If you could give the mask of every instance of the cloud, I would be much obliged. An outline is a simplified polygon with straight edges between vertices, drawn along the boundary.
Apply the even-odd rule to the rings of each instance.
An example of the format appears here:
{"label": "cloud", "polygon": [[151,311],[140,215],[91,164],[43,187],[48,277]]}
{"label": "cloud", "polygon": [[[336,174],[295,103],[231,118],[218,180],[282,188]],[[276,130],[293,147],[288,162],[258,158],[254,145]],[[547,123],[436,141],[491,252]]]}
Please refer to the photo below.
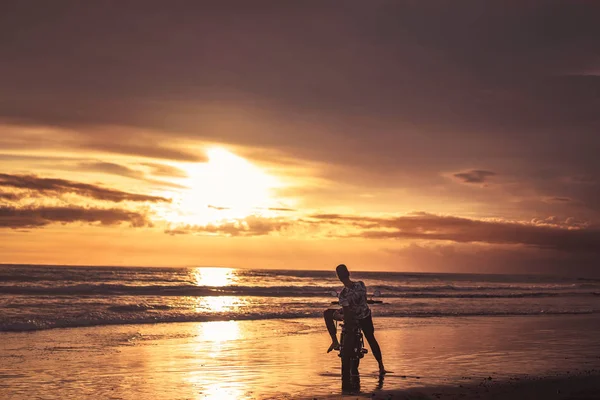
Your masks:
{"label": "cloud", "polygon": [[572,200],[571,198],[567,197],[553,197],[547,200],[550,202],[556,202],[560,203],[571,202]]}
{"label": "cloud", "polygon": [[[5,45],[6,60],[0,67],[0,107],[5,116],[46,125],[120,125],[167,131],[162,140],[178,135],[246,144],[271,145],[328,161],[355,162],[356,149],[364,150],[363,164],[383,162],[414,163],[414,154],[427,154],[440,163],[466,155],[475,158],[491,152],[510,154],[514,150],[553,156],[556,149],[572,153],[576,146],[539,138],[564,136],[565,130],[582,139],[594,129],[597,87],[587,87],[571,79],[556,78],[566,71],[596,70],[595,52],[600,31],[595,17],[599,6],[590,2],[561,2],[506,7],[503,1],[462,1],[450,6],[444,2],[351,2],[342,16],[334,3],[304,2],[293,7],[275,3],[247,11],[251,18],[243,20],[226,8],[190,4],[175,9],[156,2],[141,10],[133,8],[116,11],[92,4],[87,11],[76,8],[65,11],[46,6],[38,16],[23,6],[15,6],[3,25],[7,36],[14,39]],[[226,119],[239,118],[239,112],[252,115],[256,109],[278,112],[286,125],[301,125],[304,120],[349,121],[332,129],[299,129],[282,134],[273,126],[260,125],[248,133],[249,124],[229,125]],[[143,144],[122,143],[123,139],[109,142],[110,150],[149,154]],[[205,105],[232,105],[222,108],[214,123]],[[217,57],[204,57],[224,47],[230,51]],[[392,120],[396,126],[372,124],[372,120]],[[116,60],[110,69],[96,60]],[[310,145],[307,135],[318,140],[319,146]],[[134,15],[137,29],[129,29]],[[77,28],[82,35],[68,35]],[[53,22],[42,24],[43,16]],[[304,29],[310,21],[310,33]]]}
{"label": "cloud", "polygon": [[561,276],[582,274],[598,276],[598,255],[587,253],[574,253],[539,251],[537,249],[523,246],[493,246],[482,244],[413,244],[396,248],[385,248],[384,250],[395,257],[398,264],[403,266],[405,270],[446,272],[450,271],[463,272],[492,273],[531,273],[560,274]]}
{"label": "cloud", "polygon": [[235,236],[261,236],[273,233],[293,236],[297,232],[310,232],[313,237],[345,238],[354,237],[373,239],[403,239],[407,241],[430,242],[452,242],[462,244],[480,244],[504,246],[525,246],[533,249],[550,250],[574,253],[578,252],[600,254],[600,230],[595,226],[572,219],[562,221],[555,217],[549,217],[545,219],[535,219],[528,222],[520,222],[500,220],[482,220],[451,216],[443,216],[424,213],[414,213],[408,215],[393,217],[368,217],[334,214],[317,214],[295,219],[283,217],[270,218],[255,216],[202,226],[190,225],[174,226],[165,232],[172,234],[190,233]]}
{"label": "cloud", "polygon": [[[5,150],[27,151],[33,149],[47,153],[52,150],[75,151],[79,154],[92,153],[111,153],[142,157],[150,159],[159,159],[189,162],[205,162],[209,159],[204,152],[199,150],[191,151],[187,142],[181,142],[179,138],[170,138],[165,135],[165,130],[131,128],[130,124],[119,125],[96,123],[55,123],[50,121],[42,123],[3,116],[0,111],[0,146]],[[3,98],[0,93],[0,104]]]}
{"label": "cloud", "polygon": [[162,197],[130,193],[113,189],[105,188],[100,186],[61,179],[49,178],[41,178],[34,175],[13,175],[0,173],[0,187],[8,187],[18,189],[34,191],[43,194],[65,194],[70,193],[105,201],[118,202],[126,201],[143,202],[170,202],[170,200]]}
{"label": "cloud", "polygon": [[37,228],[56,223],[66,224],[78,222],[91,224],[98,223],[102,225],[115,225],[126,222],[135,227],[151,226],[152,225],[144,214],[137,212],[120,209],[107,209],[78,207],[74,206],[58,207],[31,207],[21,208],[5,206],[0,206],[0,228]]}
{"label": "cloud", "polygon": [[207,158],[204,154],[195,152],[190,152],[180,149],[165,147],[157,144],[147,145],[131,144],[108,141],[102,142],[92,142],[85,145],[88,149],[97,150],[113,153],[129,155],[134,155],[151,158],[192,162],[203,162],[207,160]]}
{"label": "cloud", "polygon": [[271,207],[266,210],[272,211],[289,212],[297,211],[295,209],[283,207]]}
{"label": "cloud", "polygon": [[87,156],[86,158],[65,157],[64,155],[50,156],[52,155],[44,155],[18,154],[14,154],[0,153],[0,161],[11,161],[9,162],[18,161],[36,162],[51,163],[56,163],[67,160],[70,161],[80,161],[87,160]]}
{"label": "cloud", "polygon": [[80,170],[98,172],[117,175],[144,181],[156,185],[156,186],[169,187],[181,189],[186,189],[187,187],[173,182],[151,179],[147,178],[145,173],[142,171],[133,169],[124,165],[114,163],[99,161],[95,161],[91,162],[87,161],[78,164],[77,167]]}
{"label": "cloud", "polygon": [[181,178],[185,178],[188,176],[186,172],[179,168],[170,165],[157,163],[144,163],[140,164],[151,168],[151,175],[162,176],[174,177]]}
{"label": "cloud", "polygon": [[[256,210],[265,210],[269,211],[286,212],[291,212],[296,211],[295,209],[283,207],[269,207],[267,208],[257,207],[253,209]],[[220,206],[212,205],[208,205],[208,208],[213,209],[219,211],[228,210],[231,208],[229,207]]]}
{"label": "cloud", "polygon": [[[11,122],[78,131],[78,136],[58,139],[49,134],[23,141],[17,132],[0,147],[47,150],[46,141],[90,153],[90,149],[168,159],[195,160],[202,157],[185,144],[206,142],[255,147],[303,162],[319,162],[319,175],[333,180],[332,193],[343,185],[404,192],[403,199],[434,198],[424,209],[451,212],[477,202],[482,208],[469,210],[482,216],[489,210],[518,218],[540,212],[538,204],[523,204],[512,195],[485,190],[474,195],[469,177],[454,177],[471,185],[452,185],[441,181],[440,171],[460,172],[475,165],[505,174],[506,167],[513,167],[525,186],[533,191],[538,183],[530,179],[537,169],[550,164],[576,174],[588,171],[596,180],[600,175],[597,153],[599,142],[597,114],[600,84],[597,77],[565,76],[565,71],[598,71],[597,49],[600,42],[597,2],[535,2],[506,5],[506,1],[417,2],[371,2],[349,1],[343,15],[334,2],[298,2],[292,7],[277,2],[252,9],[244,2],[238,2],[250,18],[241,18],[228,7],[191,4],[175,8],[151,1],[142,9],[126,7],[117,11],[98,5],[65,10],[47,5],[34,15],[26,5],[12,6],[10,12],[0,16],[5,37],[12,38],[3,45],[4,62],[0,63],[0,114]],[[554,188],[538,193],[537,200],[559,194],[587,204],[600,216],[596,193],[572,193]],[[546,203],[541,212],[571,214],[574,203]],[[437,197],[445,196],[452,209],[436,208]],[[110,68],[97,60],[114,60]]]}
{"label": "cloud", "polygon": [[470,170],[470,171],[459,173],[453,175],[460,180],[465,183],[482,183],[486,182],[488,177],[494,176],[497,174],[491,171],[481,170]]}
{"label": "cloud", "polygon": [[293,220],[281,218],[265,218],[257,216],[249,216],[249,217],[227,221],[215,224],[201,225],[184,225],[178,226],[165,230],[165,233],[173,235],[178,234],[187,234],[191,233],[196,234],[219,235],[232,236],[262,236],[277,232],[282,232],[294,224]]}
{"label": "cloud", "polygon": [[15,201],[19,200],[22,196],[14,193],[0,192],[0,200]]}
{"label": "cloud", "polygon": [[387,218],[364,218],[334,214],[316,215],[310,217],[315,221],[325,223],[350,224],[361,228],[361,232],[351,235],[361,237],[375,239],[398,239],[436,241],[445,241],[461,243],[482,243],[504,245],[524,245],[542,249],[557,250],[569,252],[581,252],[600,253],[600,230],[596,227],[592,227],[569,220],[561,223],[554,219],[546,220],[534,220],[528,223],[497,220],[480,220],[451,216],[442,216],[424,213],[417,213],[409,215]]}
{"label": "cloud", "polygon": [[101,172],[123,176],[132,178],[137,179],[144,179],[144,173],[141,171],[132,169],[126,166],[114,163],[98,161],[92,162],[82,162],[77,165],[77,168],[83,170],[88,171],[92,171]]}

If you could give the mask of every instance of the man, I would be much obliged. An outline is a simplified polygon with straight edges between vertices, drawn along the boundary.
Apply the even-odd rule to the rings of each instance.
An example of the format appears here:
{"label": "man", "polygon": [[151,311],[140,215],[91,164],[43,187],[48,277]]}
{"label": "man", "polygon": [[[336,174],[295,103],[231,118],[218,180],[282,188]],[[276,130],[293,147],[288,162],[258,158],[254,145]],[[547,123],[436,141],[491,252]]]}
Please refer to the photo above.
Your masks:
{"label": "man", "polygon": [[[353,282],[350,278],[350,274],[347,268],[343,263],[336,267],[336,272],[339,280],[345,285],[339,296],[339,304],[353,314],[370,346],[372,352],[379,365],[380,374],[386,373],[382,359],[381,351],[377,341],[374,336],[374,328],[372,320],[371,311],[367,303],[367,292],[365,284],[361,281]],[[334,319],[342,320],[343,316],[343,310],[337,310],[329,309],[324,312],[324,317],[327,328],[332,339],[332,343],[327,352],[334,350],[339,350],[340,346],[337,336]]]}

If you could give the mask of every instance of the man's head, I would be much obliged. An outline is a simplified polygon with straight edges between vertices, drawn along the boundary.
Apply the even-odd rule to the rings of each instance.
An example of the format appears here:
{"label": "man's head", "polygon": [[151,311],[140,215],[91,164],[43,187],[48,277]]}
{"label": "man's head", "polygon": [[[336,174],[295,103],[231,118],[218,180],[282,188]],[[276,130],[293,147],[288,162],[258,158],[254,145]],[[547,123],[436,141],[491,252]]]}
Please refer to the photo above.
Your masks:
{"label": "man's head", "polygon": [[344,282],[349,281],[350,274],[346,265],[342,264],[341,264],[336,267],[336,272],[338,277],[341,282]]}

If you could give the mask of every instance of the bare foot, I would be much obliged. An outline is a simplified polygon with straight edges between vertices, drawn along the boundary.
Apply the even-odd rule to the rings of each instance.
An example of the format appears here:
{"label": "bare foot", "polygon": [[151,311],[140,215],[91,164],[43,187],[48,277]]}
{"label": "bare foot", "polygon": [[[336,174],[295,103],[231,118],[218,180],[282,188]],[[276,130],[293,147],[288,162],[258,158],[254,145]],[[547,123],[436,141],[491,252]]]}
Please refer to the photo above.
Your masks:
{"label": "bare foot", "polygon": [[339,343],[333,342],[332,343],[329,348],[328,347],[327,353],[329,353],[333,350],[339,350],[340,346]]}
{"label": "bare foot", "polygon": [[380,366],[379,371],[379,375],[384,375],[388,373],[392,373],[392,371],[387,370],[382,366]]}

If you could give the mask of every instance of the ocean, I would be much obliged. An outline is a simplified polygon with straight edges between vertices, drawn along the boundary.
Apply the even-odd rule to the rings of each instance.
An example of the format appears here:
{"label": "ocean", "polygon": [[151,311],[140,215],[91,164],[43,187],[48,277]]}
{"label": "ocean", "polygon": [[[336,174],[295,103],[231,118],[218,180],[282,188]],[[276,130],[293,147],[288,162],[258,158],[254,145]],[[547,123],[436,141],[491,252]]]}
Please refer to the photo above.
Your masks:
{"label": "ocean", "polygon": [[[218,268],[83,267],[2,265],[0,269],[0,331],[31,331],[58,328],[114,325],[243,320],[293,319],[319,317],[334,299],[329,292],[342,289],[334,271],[259,270]],[[382,304],[372,305],[374,316],[404,318],[487,316],[491,317],[528,315],[600,314],[600,280],[536,275],[493,275],[381,272],[353,272],[351,279],[364,281],[370,294],[380,290]]]}

